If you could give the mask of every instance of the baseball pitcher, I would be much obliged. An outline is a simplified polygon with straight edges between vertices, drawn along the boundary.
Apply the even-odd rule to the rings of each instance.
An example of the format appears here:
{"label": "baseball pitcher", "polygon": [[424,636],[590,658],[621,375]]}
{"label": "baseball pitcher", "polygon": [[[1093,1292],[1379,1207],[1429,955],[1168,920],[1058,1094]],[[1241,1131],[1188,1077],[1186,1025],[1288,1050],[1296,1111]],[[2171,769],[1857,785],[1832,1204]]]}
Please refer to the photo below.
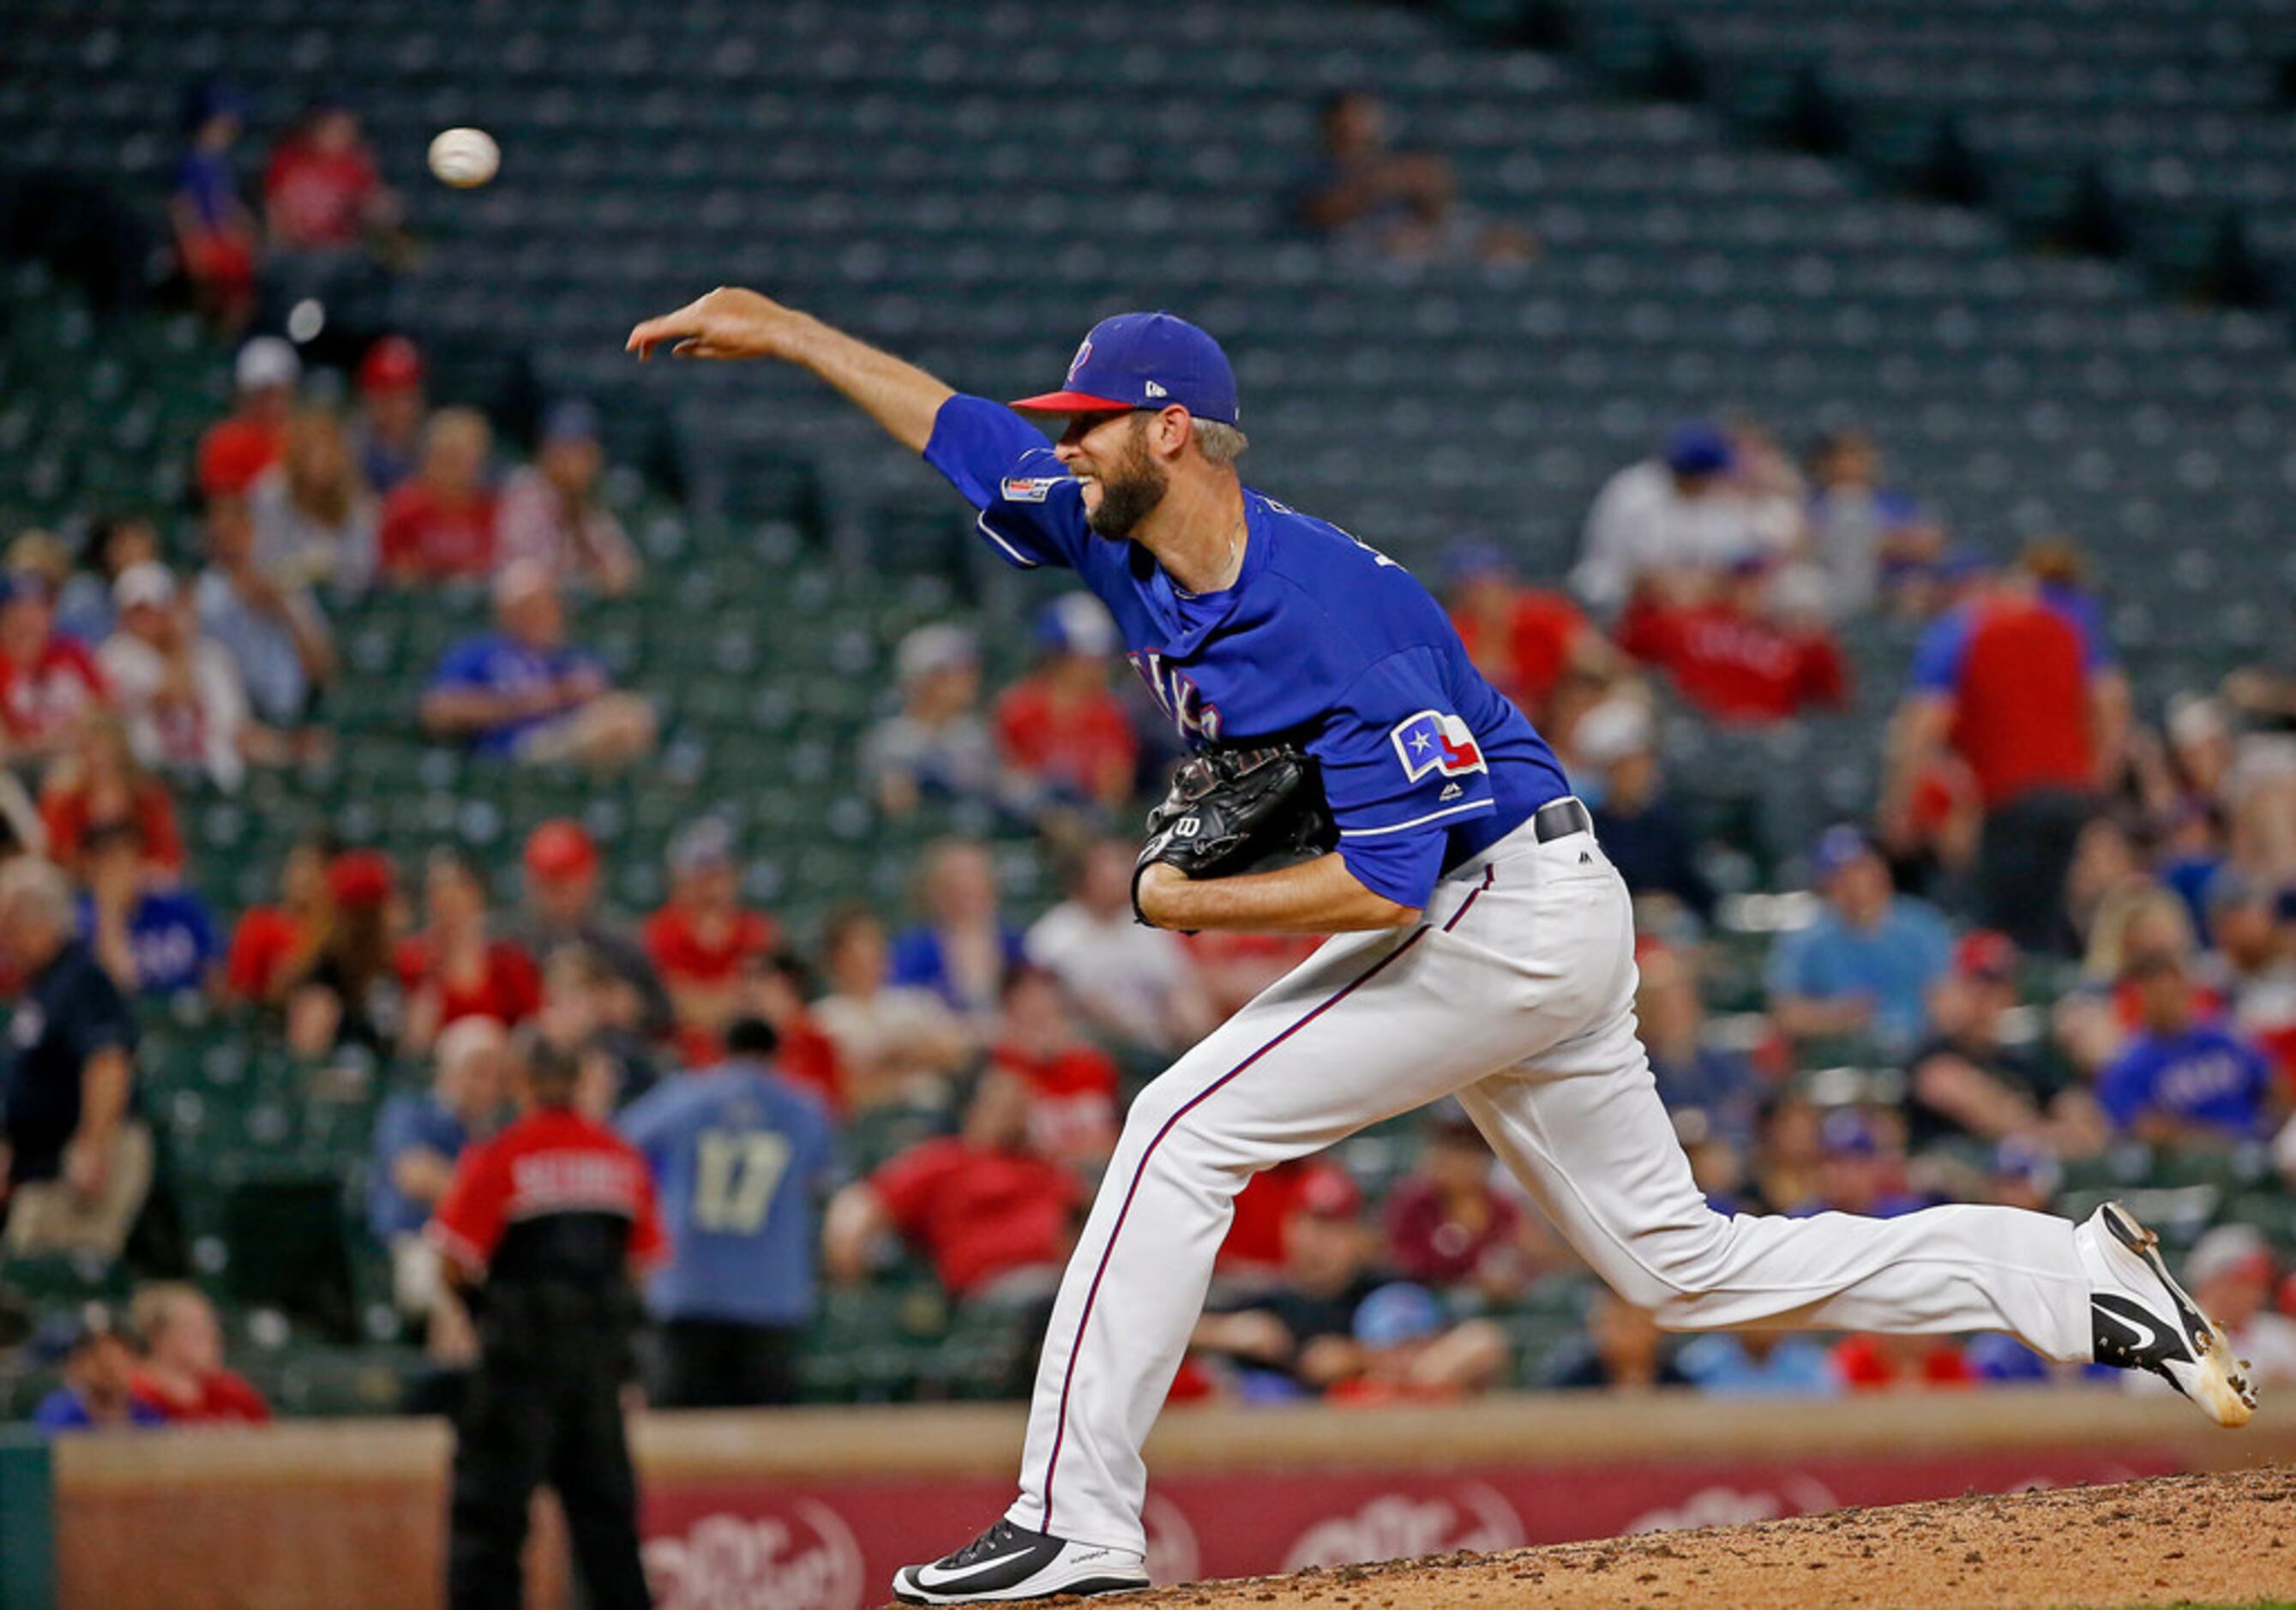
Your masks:
{"label": "baseball pitcher", "polygon": [[1452,1094],[1578,1253],[1625,1297],[1674,1329],[1792,1325],[1898,1333],[2009,1332],[2047,1357],[2156,1370],[2222,1425],[2243,1424],[2253,1401],[2220,1332],[2170,1277],[2150,1234],[2114,1204],[2081,1224],[2002,1206],[1950,1205],[1882,1221],[1833,1212],[1800,1220],[1718,1215],[1693,1184],[1636,1036],[1630,898],[1545,740],[1476,670],[1439,606],[1402,567],[1353,536],[1241,484],[1238,390],[1226,357],[1208,334],[1167,312],[1123,314],[1092,329],[1060,390],[1006,406],[955,392],[931,375],[752,292],[724,288],[632,331],[628,349],[703,358],[775,358],[809,369],[931,464],[978,510],[978,533],[1013,565],[1073,569],[1116,616],[1135,667],[1197,754],[1154,817],[1134,886],[1140,921],[1176,930],[1225,929],[1338,935],[1182,1057],[1136,1100],[1066,1273],[1042,1351],[1018,1497],[1003,1519],[955,1553],[897,1573],[895,1596],[915,1605],[1019,1600],[1144,1586],[1142,1445],[1184,1354],[1238,1192],[1255,1171],[1327,1146],[1359,1129]]}

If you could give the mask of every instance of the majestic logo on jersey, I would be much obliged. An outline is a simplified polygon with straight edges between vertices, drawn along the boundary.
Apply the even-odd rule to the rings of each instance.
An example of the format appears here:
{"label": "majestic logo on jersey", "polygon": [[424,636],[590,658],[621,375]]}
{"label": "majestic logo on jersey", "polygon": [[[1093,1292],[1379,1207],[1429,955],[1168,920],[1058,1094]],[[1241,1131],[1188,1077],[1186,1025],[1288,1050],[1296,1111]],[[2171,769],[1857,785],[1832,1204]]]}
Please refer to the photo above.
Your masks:
{"label": "majestic logo on jersey", "polygon": [[1410,783],[1437,771],[1447,777],[1488,771],[1487,762],[1469,727],[1456,715],[1429,710],[1412,716],[1394,728],[1390,735]]}
{"label": "majestic logo on jersey", "polygon": [[1072,478],[1064,474],[1041,477],[1007,477],[1001,481],[999,489],[1002,498],[1008,502],[1030,503],[1043,503],[1053,488]]}

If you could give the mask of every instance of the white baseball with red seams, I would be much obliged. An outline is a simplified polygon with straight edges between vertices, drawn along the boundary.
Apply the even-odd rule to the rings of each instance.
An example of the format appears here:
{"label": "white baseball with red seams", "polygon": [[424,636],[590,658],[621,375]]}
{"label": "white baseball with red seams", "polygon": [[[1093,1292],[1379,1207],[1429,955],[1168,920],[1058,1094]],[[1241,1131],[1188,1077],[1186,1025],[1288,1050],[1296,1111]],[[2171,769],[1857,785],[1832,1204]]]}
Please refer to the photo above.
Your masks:
{"label": "white baseball with red seams", "polygon": [[1140,1450],[1185,1351],[1237,1194],[1253,1172],[1322,1148],[1364,1127],[1456,1093],[1495,1150],[1580,1254],[1615,1289],[1671,1328],[1704,1329],[1768,1322],[1901,1333],[2005,1330],[2055,1360],[2090,1357],[2089,1286],[2070,1220],[1999,1206],[1944,1206],[1882,1221],[1833,1212],[1796,1220],[1716,1214],[1694,1184],[1636,1032],[1632,916],[1628,891],[1589,832],[1538,842],[1529,823],[1441,882],[1420,926],[1332,940],[1152,1082],[1135,1103],[1058,1294],[1036,1383],[1015,1524],[1137,1552],[1146,1474]]}

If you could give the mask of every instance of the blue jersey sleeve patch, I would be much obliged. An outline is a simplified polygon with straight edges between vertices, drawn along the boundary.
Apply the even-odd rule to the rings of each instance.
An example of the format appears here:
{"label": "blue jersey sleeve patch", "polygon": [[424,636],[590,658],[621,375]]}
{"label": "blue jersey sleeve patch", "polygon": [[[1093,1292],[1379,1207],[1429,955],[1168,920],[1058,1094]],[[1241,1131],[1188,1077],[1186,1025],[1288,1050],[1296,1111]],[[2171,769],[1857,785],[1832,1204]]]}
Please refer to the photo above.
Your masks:
{"label": "blue jersey sleeve patch", "polygon": [[1091,538],[1084,520],[1080,486],[1062,464],[1045,437],[1016,412],[987,399],[961,394],[950,397],[939,409],[923,456],[979,511],[975,530],[1006,563],[1021,569],[1050,565],[1075,568]]}
{"label": "blue jersey sleeve patch", "polygon": [[1415,647],[1390,656],[1367,669],[1346,691],[1324,730],[1308,746],[1320,761],[1326,794],[1340,830],[1340,851],[1354,876],[1374,892],[1406,907],[1423,908],[1441,871],[1453,826],[1496,809],[1488,761],[1478,736],[1444,699],[1439,661],[1431,650]]}

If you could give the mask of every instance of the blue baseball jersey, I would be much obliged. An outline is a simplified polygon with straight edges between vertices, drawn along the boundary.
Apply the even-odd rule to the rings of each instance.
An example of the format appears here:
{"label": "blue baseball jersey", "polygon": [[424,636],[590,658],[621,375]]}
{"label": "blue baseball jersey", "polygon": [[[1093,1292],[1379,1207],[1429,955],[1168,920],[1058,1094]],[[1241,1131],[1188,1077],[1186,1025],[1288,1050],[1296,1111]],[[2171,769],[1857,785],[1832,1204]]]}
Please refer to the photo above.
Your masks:
{"label": "blue baseball jersey", "polygon": [[1081,489],[1039,431],[1007,407],[961,394],[942,404],[924,456],[980,511],[977,530],[1006,561],[1022,569],[1052,564],[1074,569],[1114,614],[1134,667],[1192,748],[1298,742],[1318,761],[1349,871],[1370,890],[1401,905],[1423,908],[1439,875],[1488,847],[1570,788],[1553,752],[1523,715],[1478,673],[1441,607],[1405,569],[1338,528],[1245,489],[1246,547],[1238,580],[1218,594],[1186,594],[1138,544],[1100,538],[1086,526]]}
{"label": "blue baseball jersey", "polygon": [[616,1127],[650,1163],[670,1253],[648,1279],[647,1305],[656,1318],[715,1320],[767,1327],[806,1324],[814,1309],[816,1202],[833,1181],[836,1162],[830,1121],[819,1103],[761,1064],[736,1060],[712,1071],[675,1076],[621,1113]]}
{"label": "blue baseball jersey", "polygon": [[2259,1050],[2218,1022],[2201,1022],[2177,1036],[2140,1035],[2099,1074],[2096,1088],[2098,1102],[2120,1127],[2127,1128],[2148,1112],[2242,1135],[2263,1133],[2272,1082],[2271,1065]]}

